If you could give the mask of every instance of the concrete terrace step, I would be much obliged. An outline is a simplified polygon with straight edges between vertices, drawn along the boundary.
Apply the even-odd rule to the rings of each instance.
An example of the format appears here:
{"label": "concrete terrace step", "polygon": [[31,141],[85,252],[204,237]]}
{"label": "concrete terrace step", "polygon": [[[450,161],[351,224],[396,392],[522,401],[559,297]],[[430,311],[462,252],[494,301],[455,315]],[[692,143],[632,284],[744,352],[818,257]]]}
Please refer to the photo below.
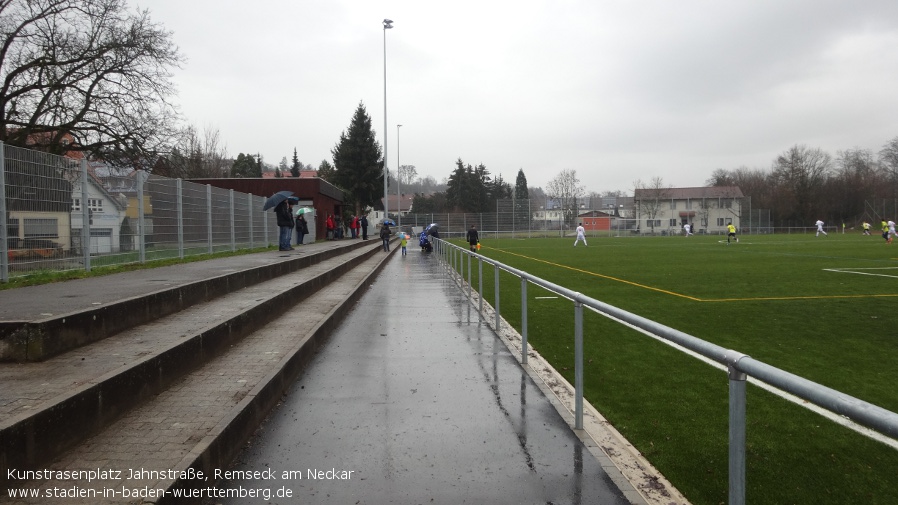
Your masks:
{"label": "concrete terrace step", "polygon": [[[48,490],[78,488],[88,495],[82,498],[67,498],[66,503],[165,503],[194,502],[198,500],[179,500],[172,496],[171,490],[213,484],[212,469],[226,468],[270,410],[280,399],[319,345],[349,310],[388,256],[372,255],[354,263],[354,267],[337,282],[330,283],[316,293],[298,310],[291,310],[265,324],[224,353],[180,379],[165,391],[122,416],[106,429],[70,450],[45,467],[50,469],[63,470],[104,468],[121,471],[121,475],[109,474],[93,481],[52,479],[25,483],[18,481],[6,484],[37,489],[43,497],[13,500],[9,503],[45,503]],[[180,472],[189,469],[211,476],[208,481],[172,478],[168,475],[159,475],[160,470]],[[123,488],[145,491],[146,496],[134,500],[122,494]],[[134,477],[131,471],[150,470]]]}
{"label": "concrete terrace step", "polygon": [[369,242],[360,247],[336,248],[304,268],[202,303],[195,304],[180,312],[38,363],[0,363],[0,412],[0,466],[7,468],[35,468],[107,425],[135,405],[163,391],[187,372],[234,346],[243,337],[277,316],[298,306],[300,302],[324,287],[333,284],[371,258],[381,260],[380,246]]}
{"label": "concrete terrace step", "polygon": [[[295,253],[281,254],[270,252],[244,256],[209,260],[201,269],[194,264],[170,266],[152,270],[153,276],[121,274],[102,278],[81,279],[54,286],[52,298],[44,298],[47,289],[43,285],[0,292],[0,361],[40,361],[184,309],[245,287],[269,280],[358,248],[374,248],[374,241],[340,241],[299,247]],[[36,306],[34,299],[42,299],[44,303]]]}

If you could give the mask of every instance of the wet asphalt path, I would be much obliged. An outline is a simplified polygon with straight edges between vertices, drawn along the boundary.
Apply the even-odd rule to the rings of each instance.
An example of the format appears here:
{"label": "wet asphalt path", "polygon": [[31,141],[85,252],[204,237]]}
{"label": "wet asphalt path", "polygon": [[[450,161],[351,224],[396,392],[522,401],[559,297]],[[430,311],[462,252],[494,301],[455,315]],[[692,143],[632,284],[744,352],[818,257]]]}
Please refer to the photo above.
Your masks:
{"label": "wet asphalt path", "polygon": [[267,475],[234,475],[220,485],[243,498],[218,498],[214,503],[407,504],[581,504],[626,505],[627,500],[494,333],[479,320],[476,308],[471,309],[458,288],[438,272],[437,257],[411,249],[405,258],[396,253],[375,282],[263,426],[231,471],[272,472]]}

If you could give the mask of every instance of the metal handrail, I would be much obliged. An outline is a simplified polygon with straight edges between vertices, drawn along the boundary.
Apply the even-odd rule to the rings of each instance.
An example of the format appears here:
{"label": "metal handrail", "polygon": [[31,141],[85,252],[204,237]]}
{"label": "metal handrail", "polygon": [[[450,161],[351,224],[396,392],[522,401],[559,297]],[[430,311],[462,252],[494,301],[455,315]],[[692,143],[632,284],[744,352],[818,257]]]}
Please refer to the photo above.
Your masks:
{"label": "metal handrail", "polygon": [[465,257],[468,258],[468,293],[470,299],[471,279],[471,262],[476,258],[479,264],[480,280],[480,313],[483,313],[483,263],[493,265],[495,273],[495,332],[500,332],[499,283],[499,272],[503,270],[521,279],[522,291],[522,363],[527,363],[527,314],[526,283],[532,283],[572,301],[575,309],[575,429],[583,429],[583,344],[582,307],[586,306],[607,317],[640,329],[660,339],[671,342],[727,367],[729,384],[729,505],[745,505],[746,378],[750,377],[780,389],[861,425],[893,438],[898,438],[898,414],[762,362],[740,352],[722,347],[587,296],[443,240],[436,238],[436,249],[440,258],[461,275]]}

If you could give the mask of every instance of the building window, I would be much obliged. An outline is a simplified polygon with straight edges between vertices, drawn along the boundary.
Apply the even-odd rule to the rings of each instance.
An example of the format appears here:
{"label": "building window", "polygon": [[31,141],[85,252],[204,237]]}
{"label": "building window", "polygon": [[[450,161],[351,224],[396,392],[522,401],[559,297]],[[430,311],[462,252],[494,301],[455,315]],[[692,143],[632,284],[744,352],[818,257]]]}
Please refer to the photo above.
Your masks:
{"label": "building window", "polygon": [[701,226],[705,226],[706,227],[708,226],[708,222],[707,218],[702,218],[701,221]]}
{"label": "building window", "polygon": [[[98,199],[90,198],[87,200],[88,204],[88,209],[92,211],[99,212],[103,212],[103,199]],[[73,204],[72,211],[76,212],[81,211],[81,198],[73,198]]]}
{"label": "building window", "polygon": [[24,219],[24,238],[58,238],[58,221],[54,217],[53,219]]}
{"label": "building window", "polygon": [[678,223],[676,218],[671,218],[668,225],[672,227],[677,226]]}
{"label": "building window", "polygon": [[677,201],[675,200],[671,200],[670,205],[670,209],[672,210],[676,210],[677,206]]}
{"label": "building window", "polygon": [[650,219],[646,221],[646,226],[650,228],[655,227],[660,227],[661,225],[661,219],[653,220]]}

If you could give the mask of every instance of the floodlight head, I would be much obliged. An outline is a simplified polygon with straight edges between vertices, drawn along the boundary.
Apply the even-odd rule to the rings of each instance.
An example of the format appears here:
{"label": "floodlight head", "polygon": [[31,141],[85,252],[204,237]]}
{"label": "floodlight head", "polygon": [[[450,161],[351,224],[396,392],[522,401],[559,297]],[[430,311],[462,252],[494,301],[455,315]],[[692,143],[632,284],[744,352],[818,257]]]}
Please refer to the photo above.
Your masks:
{"label": "floodlight head", "polygon": [[383,21],[384,29],[391,29],[393,21],[389,19],[384,19]]}

